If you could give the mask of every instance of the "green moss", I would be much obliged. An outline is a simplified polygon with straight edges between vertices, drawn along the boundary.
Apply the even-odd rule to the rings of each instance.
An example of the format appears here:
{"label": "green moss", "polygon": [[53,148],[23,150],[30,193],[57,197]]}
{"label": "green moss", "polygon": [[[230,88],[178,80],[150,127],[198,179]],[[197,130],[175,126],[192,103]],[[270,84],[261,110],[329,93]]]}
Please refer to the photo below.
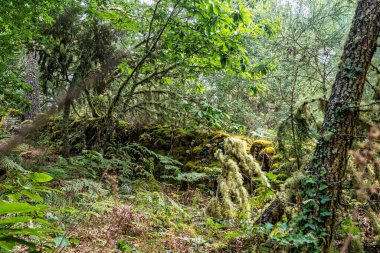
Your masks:
{"label": "green moss", "polygon": [[213,167],[220,168],[221,166],[221,162],[219,161],[215,161],[213,162],[208,164],[209,167]]}
{"label": "green moss", "polygon": [[215,167],[202,167],[202,172],[210,175],[217,175],[221,174],[222,170],[221,168]]}
{"label": "green moss", "polygon": [[14,153],[19,154],[20,154],[29,150],[30,149],[32,148],[27,144],[22,144],[18,146],[13,150]]}
{"label": "green moss", "polygon": [[197,146],[193,148],[192,151],[197,154],[198,154],[203,151],[204,147],[200,146]]}
{"label": "green moss", "polygon": [[253,141],[251,147],[257,147],[261,149],[262,148],[264,148],[270,146],[274,146],[271,144],[273,143],[267,140],[259,139],[261,140],[257,140]]}
{"label": "green moss", "polygon": [[190,146],[191,142],[195,140],[197,136],[197,132],[183,129],[180,128],[175,130],[174,137],[175,143],[178,145],[186,145]]}
{"label": "green moss", "polygon": [[285,181],[289,176],[285,174],[278,174],[277,177],[278,180]]}
{"label": "green moss", "polygon": [[273,165],[272,163],[271,169],[274,170],[280,168],[281,164],[279,163],[274,163]]}
{"label": "green moss", "polygon": [[120,120],[118,123],[119,126],[122,127],[130,128],[131,127],[129,123],[125,121]]}
{"label": "green moss", "polygon": [[231,137],[231,135],[221,130],[216,130],[218,131],[215,131],[211,133],[212,137],[211,139],[214,140],[220,138],[224,139],[227,138]]}
{"label": "green moss", "polygon": [[271,146],[267,146],[269,147],[266,147],[259,152],[260,155],[264,155],[273,156],[276,152],[275,148]]}
{"label": "green moss", "polygon": [[374,240],[379,246],[380,244],[380,233],[378,236],[377,234],[374,238]]}
{"label": "green moss", "polygon": [[152,141],[153,140],[152,136],[148,133],[144,133],[142,134],[137,138],[139,138],[139,142],[144,143],[148,143]]}
{"label": "green moss", "polygon": [[0,129],[5,129],[6,117],[2,117],[0,121]]}
{"label": "green moss", "polygon": [[277,154],[272,156],[272,161],[273,163],[278,162],[283,160],[284,158],[282,154]]}
{"label": "green moss", "polygon": [[200,168],[202,167],[197,164],[197,161],[193,162],[195,161],[190,161],[186,163],[183,168],[184,171],[187,172],[193,171],[193,172],[197,171],[201,171],[202,169]]}

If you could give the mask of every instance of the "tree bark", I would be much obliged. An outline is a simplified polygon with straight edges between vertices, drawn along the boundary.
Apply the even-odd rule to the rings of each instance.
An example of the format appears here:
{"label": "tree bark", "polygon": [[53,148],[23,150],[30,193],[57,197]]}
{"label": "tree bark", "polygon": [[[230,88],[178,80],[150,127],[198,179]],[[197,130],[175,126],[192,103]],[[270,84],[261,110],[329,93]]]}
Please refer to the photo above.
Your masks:
{"label": "tree bark", "polygon": [[39,79],[38,64],[38,60],[39,56],[37,51],[33,49],[33,51],[27,53],[26,60],[26,69],[25,82],[32,88],[32,92],[26,94],[26,97],[31,100],[31,104],[29,108],[26,110],[25,115],[25,119],[29,120],[33,118],[33,117],[36,113],[40,112],[40,108],[39,85]]}
{"label": "tree bark", "polygon": [[[315,197],[307,196],[313,198],[317,204],[313,207],[311,212],[305,212],[310,217],[318,217],[322,219],[319,224],[325,228],[328,235],[323,249],[324,253],[330,250],[334,238],[335,216],[342,188],[342,182],[345,176],[345,169],[347,165],[348,152],[351,147],[355,134],[355,129],[359,121],[359,108],[362,97],[365,80],[366,75],[376,48],[376,42],[379,36],[380,26],[380,0],[359,0],[351,28],[344,49],[339,67],[325,113],[321,136],[318,142],[309,172],[317,179],[317,187],[315,187]],[[325,197],[324,201],[320,201],[323,195]],[[326,196],[331,199],[326,202]],[[304,211],[306,204],[303,205]],[[306,184],[306,187],[311,187]]]}

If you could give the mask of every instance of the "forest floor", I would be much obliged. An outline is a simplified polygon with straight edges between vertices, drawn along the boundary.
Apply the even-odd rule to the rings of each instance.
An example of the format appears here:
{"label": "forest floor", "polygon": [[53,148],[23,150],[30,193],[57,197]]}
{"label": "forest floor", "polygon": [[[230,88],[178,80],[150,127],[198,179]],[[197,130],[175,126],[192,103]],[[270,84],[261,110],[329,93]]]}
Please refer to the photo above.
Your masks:
{"label": "forest floor", "polygon": [[[255,139],[244,136],[232,136],[248,146],[243,145],[244,153],[251,153],[261,165],[260,170],[268,166],[267,171],[262,173],[270,180],[271,188],[257,188],[248,198],[251,210],[249,218],[238,215],[232,219],[215,219],[207,211],[218,190],[217,179],[221,172],[210,167],[221,167],[214,154],[231,135],[222,131],[204,132],[154,127],[132,132],[139,143],[130,142],[112,151],[107,157],[95,151],[83,150],[67,158],[62,158],[54,145],[54,140],[41,141],[38,137],[38,145],[20,145],[12,154],[26,170],[47,173],[55,179],[48,184],[54,190],[44,194],[44,203],[52,209],[48,214],[50,220],[64,232],[51,242],[56,253],[70,252],[81,253],[142,252],[150,253],[199,252],[281,252],[281,248],[273,249],[268,241],[268,237],[279,238],[288,230],[280,224],[287,224],[287,214],[283,212],[272,222],[256,222],[274,201],[283,189],[279,186],[284,184],[289,175],[285,175],[287,163],[276,157],[276,151],[269,140]],[[359,216],[360,230],[367,245],[377,247],[376,240],[377,236],[366,215]],[[78,142],[76,150],[81,150],[83,144]],[[21,246],[16,252],[28,252]],[[343,244],[344,234],[337,242]]]}

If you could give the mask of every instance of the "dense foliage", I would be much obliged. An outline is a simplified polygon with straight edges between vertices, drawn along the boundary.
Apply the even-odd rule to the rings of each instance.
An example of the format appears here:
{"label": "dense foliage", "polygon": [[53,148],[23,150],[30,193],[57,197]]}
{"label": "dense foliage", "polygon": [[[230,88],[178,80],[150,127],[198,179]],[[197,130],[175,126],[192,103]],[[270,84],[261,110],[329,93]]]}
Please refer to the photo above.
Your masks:
{"label": "dense foliage", "polygon": [[380,180],[379,145],[380,55],[378,51],[380,28],[380,2],[376,0],[235,0],[104,0],[26,1],[3,1],[0,10],[0,185],[0,252],[343,252],[380,252]]}

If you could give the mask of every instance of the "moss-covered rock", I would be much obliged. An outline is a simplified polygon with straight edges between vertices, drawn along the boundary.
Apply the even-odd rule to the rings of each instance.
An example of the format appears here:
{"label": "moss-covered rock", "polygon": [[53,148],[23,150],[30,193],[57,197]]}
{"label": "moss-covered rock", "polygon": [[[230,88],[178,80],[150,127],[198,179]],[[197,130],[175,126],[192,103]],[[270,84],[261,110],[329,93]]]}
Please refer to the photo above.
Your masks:
{"label": "moss-covered rock", "polygon": [[280,167],[281,162],[283,159],[282,155],[279,154],[278,155],[273,143],[270,141],[262,139],[260,139],[253,141],[253,142],[250,149],[250,153],[260,162],[262,166],[264,171],[268,171],[272,170],[277,169]]}
{"label": "moss-covered rock", "polygon": [[276,151],[274,147],[270,146],[269,146],[267,147],[266,147],[259,152],[260,155],[267,155],[271,157],[273,157],[276,153]]}
{"label": "moss-covered rock", "polygon": [[272,142],[267,140],[261,139],[257,140],[256,140],[252,142],[251,147],[251,148],[256,149],[254,148],[259,148],[260,150],[264,148],[269,146],[273,146]]}

